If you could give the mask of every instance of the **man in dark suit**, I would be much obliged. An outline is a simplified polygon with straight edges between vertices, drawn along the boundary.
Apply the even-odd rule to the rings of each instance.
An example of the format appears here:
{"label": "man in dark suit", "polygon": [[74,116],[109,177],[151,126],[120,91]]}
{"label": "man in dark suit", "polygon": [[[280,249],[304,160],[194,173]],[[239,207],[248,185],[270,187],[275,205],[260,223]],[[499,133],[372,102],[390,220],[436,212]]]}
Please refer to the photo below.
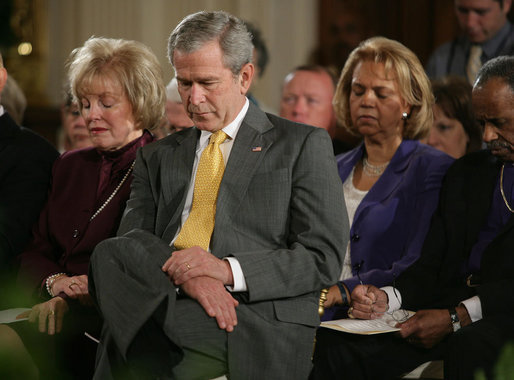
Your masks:
{"label": "man in dark suit", "polygon": [[[109,378],[117,368],[123,371],[119,376],[148,376],[180,379],[216,377],[228,373],[231,379],[306,379],[310,369],[315,329],[319,323],[318,302],[321,289],[335,282],[340,272],[348,235],[348,224],[344,201],[328,134],[322,129],[296,124],[261,111],[245,97],[254,75],[251,38],[242,21],[224,12],[199,12],[185,18],[171,34],[168,49],[184,105],[195,126],[167,137],[140,150],[136,162],[131,194],[116,238],[100,242],[91,258],[90,288],[106,321],[99,348],[96,378]],[[206,175],[205,168],[220,159],[221,185],[200,185],[216,176]],[[197,217],[210,209],[216,213],[191,228]],[[204,156],[218,150],[222,156],[204,161]],[[222,142],[215,142],[220,135],[227,138]],[[202,203],[210,197],[213,204]],[[187,235],[194,241],[185,243]]]}
{"label": "man in dark suit", "polygon": [[419,260],[398,277],[392,287],[378,288],[368,285],[357,286],[352,293],[352,306],[349,316],[366,319],[375,318],[387,311],[398,318],[402,313],[394,312],[400,308],[417,311],[415,315],[400,325],[399,337],[389,334],[372,337],[357,337],[320,330],[317,342],[326,349],[315,353],[313,379],[323,379],[344,371],[350,379],[395,377],[428,360],[443,358],[445,379],[472,379],[476,369],[483,369],[489,377],[501,349],[505,343],[514,339],[514,180],[514,56],[494,58],[480,69],[473,91],[473,109],[484,130],[483,138],[490,150],[472,153],[458,160],[449,170],[442,187],[439,206],[435,214]]}
{"label": "man in dark suit", "polygon": [[[7,307],[3,302],[8,303],[6,286],[14,284],[14,257],[22,251],[29,240],[32,226],[37,219],[46,198],[50,179],[52,165],[58,154],[55,148],[47,141],[28,129],[18,126],[2,106],[0,97],[0,258],[0,282],[3,294],[0,307]],[[0,54],[0,95],[7,81],[7,72],[3,65],[3,61]]]}

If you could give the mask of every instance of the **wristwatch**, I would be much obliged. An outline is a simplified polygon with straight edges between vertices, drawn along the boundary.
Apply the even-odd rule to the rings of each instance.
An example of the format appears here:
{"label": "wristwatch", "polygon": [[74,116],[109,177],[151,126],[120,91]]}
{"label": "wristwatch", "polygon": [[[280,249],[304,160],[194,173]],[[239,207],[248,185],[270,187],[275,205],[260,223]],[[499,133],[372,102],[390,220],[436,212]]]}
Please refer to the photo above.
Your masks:
{"label": "wristwatch", "polygon": [[451,322],[453,327],[453,332],[454,332],[458,331],[461,327],[460,320],[457,313],[455,308],[452,308],[448,310],[450,315]]}

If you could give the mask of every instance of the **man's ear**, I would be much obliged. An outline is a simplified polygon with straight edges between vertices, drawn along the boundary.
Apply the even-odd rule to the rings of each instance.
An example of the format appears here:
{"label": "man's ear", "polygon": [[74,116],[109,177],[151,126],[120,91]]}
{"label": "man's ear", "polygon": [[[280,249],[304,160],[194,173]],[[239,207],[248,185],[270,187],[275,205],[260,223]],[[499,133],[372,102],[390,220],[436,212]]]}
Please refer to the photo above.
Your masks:
{"label": "man's ear", "polygon": [[7,71],[4,67],[0,67],[0,97],[7,80]]}
{"label": "man's ear", "polygon": [[512,0],[503,0],[503,6],[502,10],[505,15],[507,16],[511,8],[512,2]]}
{"label": "man's ear", "polygon": [[247,93],[251,85],[255,72],[255,68],[253,64],[251,63],[246,63],[242,68],[239,75],[239,82],[241,88],[241,92],[244,96]]}

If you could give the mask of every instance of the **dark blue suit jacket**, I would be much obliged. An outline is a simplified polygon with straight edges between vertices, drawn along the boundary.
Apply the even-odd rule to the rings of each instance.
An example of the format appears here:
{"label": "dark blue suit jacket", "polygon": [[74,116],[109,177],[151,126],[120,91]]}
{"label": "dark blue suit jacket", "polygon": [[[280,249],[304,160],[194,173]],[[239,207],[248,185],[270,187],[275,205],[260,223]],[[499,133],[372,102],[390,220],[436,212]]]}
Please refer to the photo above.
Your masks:
{"label": "dark blue suit jacket", "polygon": [[[350,232],[350,241],[353,277],[343,281],[351,292],[359,282],[359,276],[364,284],[372,284],[379,287],[392,283],[395,278],[418,259],[433,214],[437,205],[442,180],[453,159],[447,155],[418,141],[404,140],[395,153],[390,163],[380,178],[370,190],[357,208]],[[352,169],[362,157],[364,153],[364,144],[337,157],[339,175],[344,183]],[[344,308],[337,308],[333,310],[327,309],[324,319],[342,318],[347,315],[339,313]]]}

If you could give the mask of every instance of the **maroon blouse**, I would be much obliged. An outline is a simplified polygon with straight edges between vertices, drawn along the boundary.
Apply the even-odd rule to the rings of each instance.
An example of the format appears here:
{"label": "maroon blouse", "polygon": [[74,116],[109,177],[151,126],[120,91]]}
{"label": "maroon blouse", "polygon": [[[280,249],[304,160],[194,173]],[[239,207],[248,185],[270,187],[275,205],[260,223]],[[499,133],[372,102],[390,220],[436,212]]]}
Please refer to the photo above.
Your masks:
{"label": "maroon blouse", "polygon": [[19,277],[21,283],[46,292],[44,287],[46,278],[53,274],[63,272],[71,276],[87,274],[90,257],[96,244],[105,239],[115,235],[130,193],[131,174],[126,180],[114,197],[91,222],[90,217],[102,206],[122,180],[134,161],[137,149],[153,141],[153,136],[146,130],[141,137],[114,152],[104,152],[89,148],[63,153],[54,164],[52,174],[52,182],[47,203],[41,212],[39,220],[33,228],[33,239],[26,249],[19,257],[20,267]]}

